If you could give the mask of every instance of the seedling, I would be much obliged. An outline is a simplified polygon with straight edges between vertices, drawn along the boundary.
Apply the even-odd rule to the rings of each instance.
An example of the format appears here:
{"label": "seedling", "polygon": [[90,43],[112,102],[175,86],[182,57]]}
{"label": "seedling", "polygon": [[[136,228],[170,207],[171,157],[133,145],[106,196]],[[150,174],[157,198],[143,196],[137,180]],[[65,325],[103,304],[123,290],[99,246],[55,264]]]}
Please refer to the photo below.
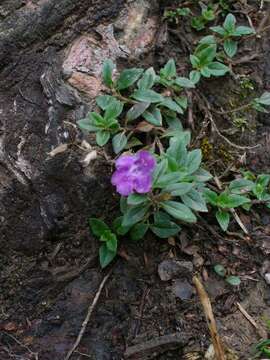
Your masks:
{"label": "seedling", "polygon": [[238,43],[235,39],[246,35],[255,34],[254,30],[250,27],[246,26],[236,26],[236,19],[234,15],[232,14],[228,14],[225,19],[223,26],[215,26],[210,28],[213,32],[217,33],[221,38],[221,40],[223,43],[223,48],[227,56],[231,58],[237,53]]}
{"label": "seedling", "polygon": [[214,270],[220,277],[224,278],[225,281],[229,284],[233,286],[239,286],[241,282],[240,278],[238,276],[228,275],[227,276],[227,271],[222,264],[218,264],[214,266]]}
{"label": "seedling", "polygon": [[115,257],[117,253],[118,241],[117,237],[116,236],[110,229],[102,220],[95,218],[91,218],[90,221],[90,228],[93,234],[98,237],[101,242],[103,243],[100,248],[99,251],[99,257],[100,263],[102,268],[106,267]]}
{"label": "seedling", "polygon": [[193,17],[191,21],[191,25],[195,30],[200,31],[204,29],[207,23],[213,21],[215,18],[215,11],[213,7],[211,5],[207,6],[202,3],[201,4],[201,15],[197,17]]}
{"label": "seedling", "polygon": [[191,13],[190,9],[185,7],[186,8],[178,8],[174,10],[166,10],[164,13],[164,18],[168,20],[170,22],[175,22],[177,25],[179,22],[179,18],[183,17],[187,17]]}
{"label": "seedling", "polygon": [[201,76],[208,78],[212,76],[218,77],[223,76],[230,71],[229,67],[224,64],[220,62],[215,60],[217,53],[217,44],[208,42],[203,42],[198,45],[193,55],[190,55],[190,59],[192,66],[194,70],[190,73],[190,77],[193,82],[198,82]]}

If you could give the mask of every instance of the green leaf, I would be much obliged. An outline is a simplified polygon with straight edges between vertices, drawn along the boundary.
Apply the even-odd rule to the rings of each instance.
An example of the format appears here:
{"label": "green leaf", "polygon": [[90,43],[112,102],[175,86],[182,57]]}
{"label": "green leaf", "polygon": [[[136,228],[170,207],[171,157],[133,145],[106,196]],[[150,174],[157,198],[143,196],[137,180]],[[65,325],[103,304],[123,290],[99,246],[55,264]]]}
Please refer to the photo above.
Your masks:
{"label": "green leaf", "polygon": [[260,104],[265,105],[270,105],[270,92],[264,92],[261,96],[260,98],[256,99]]}
{"label": "green leaf", "polygon": [[171,220],[170,216],[165,213],[161,211],[160,211],[154,214],[154,224],[150,226],[150,228],[154,234],[161,238],[168,238],[168,237],[176,235],[181,229],[179,225],[172,221]]}
{"label": "green leaf", "polygon": [[117,100],[116,100],[110,104],[106,109],[104,116],[104,118],[106,121],[117,118],[121,113],[123,109],[123,103]]}
{"label": "green leaf", "polygon": [[152,90],[136,90],[132,95],[133,98],[139,101],[147,102],[152,103],[162,102],[164,99],[164,97],[158,93]]}
{"label": "green leaf", "polygon": [[204,197],[207,203],[209,203],[214,206],[217,206],[218,202],[218,193],[217,195],[214,191],[207,189],[206,188],[203,194]]}
{"label": "green leaf", "polygon": [[201,75],[199,71],[194,70],[190,72],[189,77],[191,81],[195,84],[196,84],[200,81]]}
{"label": "green leaf", "polygon": [[91,230],[95,236],[96,235],[97,237],[101,237],[102,235],[105,231],[109,230],[109,228],[102,220],[95,218],[90,218],[89,221],[90,226]]}
{"label": "green leaf", "polygon": [[170,98],[168,97],[166,98],[161,102],[160,106],[166,107],[167,108],[178,113],[183,114],[183,111],[181,107],[175,102]]}
{"label": "green leaf", "polygon": [[232,14],[228,14],[226,17],[224,22],[223,25],[224,28],[228,34],[232,34],[233,33],[235,29],[236,19],[234,15]]}
{"label": "green leaf", "polygon": [[236,36],[240,36],[254,34],[255,32],[251,27],[245,26],[238,26],[235,30],[233,34],[231,35]]}
{"label": "green leaf", "polygon": [[152,66],[151,68],[147,69],[144,73],[142,77],[138,82],[138,89],[143,90],[151,89],[155,83],[156,77],[155,71],[154,70]]}
{"label": "green leaf", "polygon": [[231,58],[237,53],[237,42],[230,39],[226,39],[228,40],[225,40],[223,45],[225,53]]}
{"label": "green leaf", "polygon": [[242,205],[250,202],[250,199],[246,197],[240,195],[232,194],[227,194],[225,191],[218,196],[218,206],[222,208],[228,209],[229,208],[234,208],[238,207]]}
{"label": "green leaf", "polygon": [[203,9],[202,12],[202,17],[209,22],[210,21],[214,20],[215,18],[215,14],[213,10],[211,9],[205,8],[207,9]]}
{"label": "green leaf", "polygon": [[226,73],[230,71],[229,67],[224,64],[223,64],[219,62],[211,62],[207,67],[208,69],[211,73],[211,75],[218,76],[222,76],[226,74]]}
{"label": "green leaf", "polygon": [[179,202],[173,201],[166,201],[161,203],[162,208],[169,214],[175,218],[189,223],[193,223],[196,222],[196,217],[189,208],[185,205]]}
{"label": "green leaf", "polygon": [[190,79],[183,77],[177,77],[174,82],[174,84],[175,84],[183,88],[195,88],[194,81],[193,83]]}
{"label": "green leaf", "polygon": [[261,185],[264,189],[268,186],[270,179],[270,175],[266,174],[261,174],[259,175],[258,175],[256,183]]}
{"label": "green leaf", "polygon": [[251,104],[252,108],[256,110],[257,111],[265,113],[269,113],[268,112],[263,106],[258,103],[258,99],[254,99],[252,103]]}
{"label": "green leaf", "polygon": [[91,123],[94,125],[98,126],[99,125],[104,125],[105,123],[104,118],[99,114],[95,112],[90,112],[88,115],[89,118]]}
{"label": "green leaf", "polygon": [[176,76],[176,67],[174,59],[170,59],[166,64],[160,71],[160,74],[166,78],[171,78]]}
{"label": "green leaf", "polygon": [[109,250],[105,242],[105,244],[102,245],[99,250],[99,257],[100,263],[102,268],[104,268],[115,258],[116,254],[116,252],[113,252]]}
{"label": "green leaf", "polygon": [[96,98],[97,105],[103,110],[106,110],[109,105],[118,100],[114,97],[109,95],[101,95]]}
{"label": "green leaf", "polygon": [[131,226],[124,227],[122,226],[123,216],[119,216],[121,217],[117,217],[114,221],[113,224],[113,228],[114,230],[117,234],[122,236],[127,234],[129,231],[131,227]]}
{"label": "green leaf", "polygon": [[207,171],[201,168],[197,170],[193,175],[195,177],[195,181],[200,182],[205,182],[211,180],[213,176]]}
{"label": "green leaf", "polygon": [[130,236],[133,241],[141,240],[145,235],[149,228],[149,224],[139,223],[132,227],[132,228],[130,232]]}
{"label": "green leaf", "polygon": [[200,149],[196,149],[189,152],[188,152],[185,166],[188,173],[188,174],[192,174],[193,173],[197,170],[199,169],[202,159],[202,153]]}
{"label": "green leaf", "polygon": [[229,283],[231,285],[236,286],[240,285],[241,281],[239,277],[237,276],[230,276],[225,279],[227,283]]}
{"label": "green leaf", "polygon": [[214,266],[214,270],[219,276],[224,277],[225,277],[226,273],[226,271],[223,265],[219,264],[218,264]]}
{"label": "green leaf", "polygon": [[180,133],[182,134],[176,137],[172,137],[170,140],[170,144],[169,147],[166,152],[167,154],[175,159],[179,165],[185,165],[187,160],[187,152],[186,147],[187,145],[185,135],[184,133]]}
{"label": "green leaf", "polygon": [[137,68],[132,68],[130,69],[126,69],[122,71],[117,81],[116,85],[118,90],[122,90],[127,88],[134,84],[140,77],[143,72],[143,69]]}
{"label": "green leaf", "polygon": [[120,210],[122,213],[123,214],[128,211],[127,197],[121,196],[120,201]]}
{"label": "green leaf", "polygon": [[190,55],[190,60],[193,67],[194,68],[198,68],[200,65],[200,60],[197,56],[193,55]]}
{"label": "green leaf", "polygon": [[168,167],[168,163],[167,159],[162,159],[157,165],[154,171],[153,176],[153,184],[154,184],[158,181],[161,176],[165,174]]}
{"label": "green leaf", "polygon": [[226,231],[228,227],[230,220],[230,214],[228,212],[219,210],[220,211],[217,211],[215,215],[218,222],[223,231]]}
{"label": "green leaf", "polygon": [[115,66],[111,59],[106,59],[103,65],[102,75],[103,81],[108,87],[112,87],[113,83],[112,77],[113,71],[115,68]]}
{"label": "green leaf", "polygon": [[130,205],[138,205],[144,203],[148,201],[148,197],[147,195],[134,193],[135,194],[130,194],[127,199],[127,204]]}
{"label": "green leaf", "polygon": [[141,116],[150,105],[150,102],[140,102],[132,106],[129,110],[126,115],[128,121],[131,121],[136,119]]}
{"label": "green leaf", "polygon": [[177,102],[178,105],[181,106],[182,109],[185,110],[187,109],[188,105],[188,100],[186,96],[182,96],[180,97],[176,97],[174,98],[175,102]]}
{"label": "green leaf", "polygon": [[196,211],[203,212],[208,212],[208,211],[205,200],[204,199],[201,193],[193,189],[191,191],[186,194],[182,195],[181,198],[184,204],[190,208]]}
{"label": "green leaf", "polygon": [[210,31],[211,30],[217,33],[222,36],[225,36],[226,34],[226,33],[225,29],[221,26],[213,26],[215,27],[210,27]]}
{"label": "green leaf", "polygon": [[203,30],[205,28],[204,19],[201,17],[193,17],[191,20],[191,26],[198,31]]}
{"label": "green leaf", "polygon": [[199,43],[202,44],[208,44],[206,45],[216,44],[216,41],[215,36],[211,35],[207,35],[209,36],[206,36],[200,39]]}
{"label": "green leaf", "polygon": [[[212,62],[216,55],[217,47],[216,43],[211,45],[205,45],[207,46],[200,45],[199,49],[198,51],[198,47],[195,53],[197,57],[198,57],[200,62],[200,66],[205,65],[207,65]],[[199,50],[201,49],[202,47],[202,50]]]}
{"label": "green leaf", "polygon": [[85,130],[91,132],[95,132],[99,130],[100,130],[98,126],[92,125],[92,124],[89,118],[84,118],[86,119],[82,119],[77,122],[79,126],[82,130]]}
{"label": "green leaf", "polygon": [[154,214],[154,224],[150,226],[151,231],[156,235],[161,238],[168,238],[168,237],[176,235],[181,229],[178,225],[171,220],[170,216],[165,213],[161,211],[160,211]]}
{"label": "green leaf", "polygon": [[96,132],[96,141],[97,145],[102,147],[103,146],[109,141],[110,137],[110,132],[106,131],[100,131]]}
{"label": "green leaf", "polygon": [[236,179],[231,182],[229,186],[229,190],[234,194],[241,194],[246,193],[250,191],[254,188],[255,184],[252,181],[244,179]]}
{"label": "green leaf", "polygon": [[116,252],[117,248],[117,239],[116,235],[109,230],[105,230],[107,231],[104,231],[100,238],[100,241],[105,242],[107,243],[107,247],[110,251],[115,252]]}
{"label": "green leaf", "polygon": [[122,226],[130,226],[135,224],[142,220],[146,213],[149,207],[150,206],[146,206],[138,205],[139,206],[130,207],[124,214],[123,219]]}
{"label": "green leaf", "polygon": [[118,134],[113,137],[112,142],[113,149],[115,153],[116,154],[120,153],[125,147],[127,143],[127,138],[124,132]]}
{"label": "green leaf", "polygon": [[204,67],[200,69],[201,75],[207,78],[210,78],[212,74],[211,75],[211,71],[207,68],[209,67],[205,66]]}
{"label": "green leaf", "polygon": [[169,185],[171,184],[175,184],[177,182],[181,181],[182,177],[183,177],[183,173],[179,172],[175,171],[177,172],[173,172],[165,174],[160,176],[156,182],[155,182],[153,187],[156,188],[164,188]]}
{"label": "green leaf", "polygon": [[162,116],[160,110],[157,108],[153,108],[153,109],[149,111],[145,111],[143,114],[143,118],[151,124],[155,126],[162,126]]}
{"label": "green leaf", "polygon": [[171,194],[173,196],[181,196],[187,193],[192,189],[193,185],[192,183],[186,183],[182,182],[184,183],[175,183],[168,185],[164,188],[162,192],[167,192]]}

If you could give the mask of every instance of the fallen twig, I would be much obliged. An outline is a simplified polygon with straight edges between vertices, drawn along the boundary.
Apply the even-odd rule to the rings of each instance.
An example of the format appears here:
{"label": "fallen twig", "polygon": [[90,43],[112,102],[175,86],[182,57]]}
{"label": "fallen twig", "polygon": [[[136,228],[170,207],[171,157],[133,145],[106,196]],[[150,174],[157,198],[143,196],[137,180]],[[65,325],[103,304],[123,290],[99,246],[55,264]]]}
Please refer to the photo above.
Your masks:
{"label": "fallen twig", "polygon": [[217,360],[225,360],[225,356],[223,347],[219,336],[217,330],[216,322],[214,317],[210,300],[204,288],[199,279],[195,276],[193,278],[193,282],[195,285],[201,302],[203,307],[204,312],[208,326],[210,332],[215,353]]}
{"label": "fallen twig", "polygon": [[10,334],[6,332],[1,332],[5,335],[9,337],[13,340],[19,345],[27,350],[31,356],[33,356],[35,360],[39,360],[38,353],[32,351],[29,347],[18,340],[17,338]]}
{"label": "fallen twig", "polygon": [[74,344],[67,354],[64,360],[69,360],[72,355],[79,345],[84,334],[89,321],[95,307],[98,301],[101,294],[103,288],[106,282],[112,273],[113,269],[113,267],[103,279],[94,298],[92,303],[89,305],[88,309],[87,314],[82,324],[81,329]]}
{"label": "fallen twig", "polygon": [[181,333],[173,333],[175,334],[166,335],[158,337],[152,340],[147,341],[143,343],[134,345],[127,348],[124,354],[125,358],[135,357],[141,359],[149,359],[149,355],[150,356],[156,357],[157,354],[164,352],[170,349],[176,348],[180,346],[183,346],[187,344],[190,337]]}
{"label": "fallen twig", "polygon": [[205,110],[206,117],[210,120],[212,127],[219,137],[220,137],[232,147],[242,150],[250,150],[256,148],[260,146],[260,144],[258,144],[254,146],[241,146],[236,144],[232,142],[221,133],[212,115],[211,110],[211,106],[209,102],[206,97],[202,94],[199,95],[201,96],[197,95],[200,99],[201,97],[205,103],[205,106],[203,106],[204,112]]}
{"label": "fallen twig", "polygon": [[264,329],[260,327],[248,312],[243,308],[241,304],[237,302],[237,306],[239,310],[250,323],[254,326],[258,333],[262,338],[266,338],[267,337],[267,333]]}

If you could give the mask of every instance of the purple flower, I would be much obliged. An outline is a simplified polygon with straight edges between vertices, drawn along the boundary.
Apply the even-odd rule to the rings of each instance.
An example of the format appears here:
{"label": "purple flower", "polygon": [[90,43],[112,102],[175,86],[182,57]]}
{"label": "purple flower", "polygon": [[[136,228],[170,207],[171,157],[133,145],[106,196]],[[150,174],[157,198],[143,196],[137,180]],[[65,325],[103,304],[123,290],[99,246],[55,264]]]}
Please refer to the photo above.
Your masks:
{"label": "purple flower", "polygon": [[123,155],[118,158],[116,162],[116,170],[113,174],[111,180],[112,184],[116,186],[117,192],[124,196],[127,196],[135,192],[140,193],[146,193],[150,191],[152,186],[152,175],[156,165],[156,161],[153,155],[152,155],[147,151],[141,151],[134,155]]}

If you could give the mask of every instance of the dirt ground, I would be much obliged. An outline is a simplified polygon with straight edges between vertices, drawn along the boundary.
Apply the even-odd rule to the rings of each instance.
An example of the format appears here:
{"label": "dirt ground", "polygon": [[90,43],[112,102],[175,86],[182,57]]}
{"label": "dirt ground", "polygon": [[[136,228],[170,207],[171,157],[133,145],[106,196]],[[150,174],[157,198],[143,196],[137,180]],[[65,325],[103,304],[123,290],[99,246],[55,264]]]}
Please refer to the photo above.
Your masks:
{"label": "dirt ground", "polygon": [[[189,68],[188,55],[198,37],[187,19],[175,24],[162,20],[164,8],[175,8],[177,1],[97,1],[79,1],[75,4],[67,0],[25,1],[7,0],[0,3],[0,45],[2,61],[0,68],[0,268],[0,360],[64,360],[80,330],[87,311],[107,270],[101,271],[97,258],[98,244],[88,231],[89,216],[101,216],[109,222],[118,214],[118,199],[110,184],[111,164],[109,147],[105,158],[101,152],[90,164],[84,165],[85,153],[77,146],[82,140],[82,134],[73,126],[93,105],[93,99],[102,89],[98,76],[103,58],[109,56],[117,62],[119,70],[125,66],[154,67],[158,69],[170,58],[174,58],[180,73],[187,74]],[[137,244],[127,238],[122,241],[118,258],[112,266],[112,273],[105,286],[79,346],[70,359],[120,360],[125,358],[133,345],[138,347],[133,359],[203,359],[211,341],[201,305],[192,282],[193,275],[200,275],[210,297],[222,341],[241,359],[252,359],[252,346],[268,336],[266,322],[270,317],[270,285],[265,282],[264,274],[270,271],[270,211],[258,206],[254,211],[240,215],[250,234],[245,236],[234,222],[226,235],[221,233],[211,214],[204,215],[196,226],[184,226],[180,235],[166,242],[150,235]],[[235,126],[230,116],[215,115],[217,124],[231,141],[243,146],[261,145],[251,150],[233,149],[221,140],[209,125],[202,131],[205,121],[202,107],[196,96],[192,100],[192,116],[194,124],[190,124],[187,113],[182,120],[186,128],[194,125],[193,146],[203,147],[205,167],[219,176],[231,165],[235,168],[245,167],[257,173],[270,172],[270,114],[245,113],[247,124],[243,131]],[[199,98],[202,93],[214,109],[238,105],[264,90],[270,90],[270,47],[269,32],[265,32],[261,38],[243,42],[233,68],[236,76],[202,82],[196,92]],[[269,25],[269,5],[265,3],[261,12],[257,1],[239,2],[230,5],[240,21],[247,22],[247,14],[257,29],[265,18],[264,26]],[[213,271],[215,264],[223,264],[230,274],[240,276],[241,284],[235,287],[229,285]],[[239,86],[244,74],[252,83],[255,89],[251,91]],[[68,144],[66,150],[53,156],[47,155],[61,143]],[[257,323],[257,328],[239,311],[239,303]],[[148,341],[152,341],[152,347],[147,351]],[[91,137],[84,139],[93,145]],[[165,270],[167,278],[162,280]]]}

